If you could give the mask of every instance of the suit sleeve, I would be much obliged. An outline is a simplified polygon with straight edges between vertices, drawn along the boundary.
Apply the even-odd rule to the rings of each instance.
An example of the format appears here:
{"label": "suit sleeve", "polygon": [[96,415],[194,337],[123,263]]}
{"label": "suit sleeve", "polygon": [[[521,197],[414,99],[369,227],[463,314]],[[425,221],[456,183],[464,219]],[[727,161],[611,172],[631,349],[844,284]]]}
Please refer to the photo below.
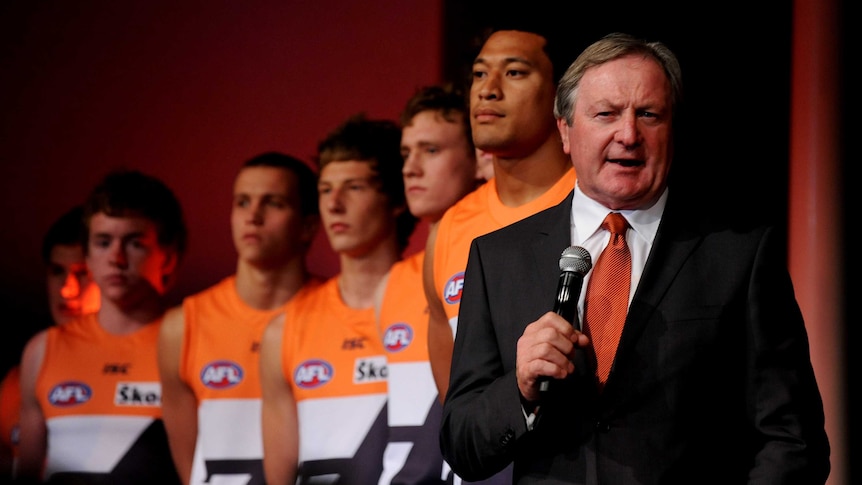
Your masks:
{"label": "suit sleeve", "polygon": [[749,362],[751,376],[748,393],[754,428],[760,437],[749,479],[749,483],[824,483],[829,473],[829,445],[825,431],[823,407],[810,359],[807,335],[802,315],[795,298],[790,277],[773,231],[767,231],[755,256],[748,296]]}
{"label": "suit sleeve", "polygon": [[[440,438],[442,451],[447,461],[461,478],[472,481],[487,478],[506,467],[513,459],[518,438],[527,432],[514,371],[506,369],[498,344],[498,337],[492,317],[485,270],[481,251],[475,240],[471,246],[465,277],[452,363],[449,392],[446,398]],[[505,336],[504,341],[510,341],[518,336]]]}

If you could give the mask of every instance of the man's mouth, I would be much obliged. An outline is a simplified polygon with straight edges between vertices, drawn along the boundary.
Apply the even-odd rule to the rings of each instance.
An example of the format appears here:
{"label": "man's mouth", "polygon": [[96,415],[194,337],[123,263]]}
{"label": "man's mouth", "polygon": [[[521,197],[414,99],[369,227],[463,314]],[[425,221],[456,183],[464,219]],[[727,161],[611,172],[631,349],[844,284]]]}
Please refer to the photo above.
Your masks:
{"label": "man's mouth", "polygon": [[644,161],[637,159],[608,159],[607,162],[616,164],[620,165],[624,167],[635,167],[644,165],[645,163]]}

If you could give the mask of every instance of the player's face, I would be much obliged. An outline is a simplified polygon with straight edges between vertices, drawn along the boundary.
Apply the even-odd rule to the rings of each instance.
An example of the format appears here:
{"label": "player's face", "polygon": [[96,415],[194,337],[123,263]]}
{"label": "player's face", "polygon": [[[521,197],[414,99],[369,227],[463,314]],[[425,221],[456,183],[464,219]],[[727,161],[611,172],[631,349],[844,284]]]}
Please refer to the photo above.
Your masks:
{"label": "player's face", "polygon": [[497,157],[506,158],[528,157],[552,136],[556,136],[556,127],[553,112],[553,106],[556,89],[551,61],[543,50],[546,40],[537,34],[518,31],[498,31],[489,37],[473,64],[473,77],[470,96],[471,122],[474,143],[476,147]]}
{"label": "player's face", "polygon": [[151,221],[142,217],[112,217],[102,213],[97,213],[90,219],[89,240],[87,262],[95,282],[99,286],[103,301],[108,300],[124,306],[133,305],[147,297],[157,297],[165,292],[165,277],[174,270],[176,263],[175,254],[159,245],[156,225]]}
{"label": "player's face", "polygon": [[402,170],[408,207],[414,216],[434,222],[438,221],[447,209],[476,186],[476,162],[473,149],[466,137],[464,121],[458,119],[449,122],[438,111],[423,111],[414,116],[409,124],[402,129],[401,151],[404,158],[404,165]]}
{"label": "player's face", "polygon": [[319,175],[318,188],[321,219],[332,249],[337,253],[360,257],[373,251],[385,241],[396,236],[396,217],[405,208],[393,208],[386,194],[382,192],[379,180],[368,162],[351,160],[330,162],[323,167]]}
{"label": "player's face", "polygon": [[51,248],[46,277],[46,287],[50,311],[55,324],[63,324],[75,319],[86,313],[91,313],[98,309],[99,295],[98,289],[92,280],[85,258],[82,246],[78,244],[58,244]]}
{"label": "player's face", "polygon": [[239,258],[257,266],[274,267],[303,256],[314,235],[316,217],[303,217],[296,177],[291,171],[282,168],[261,166],[244,168],[238,175],[234,185],[233,204],[231,214],[231,222],[233,239]]}

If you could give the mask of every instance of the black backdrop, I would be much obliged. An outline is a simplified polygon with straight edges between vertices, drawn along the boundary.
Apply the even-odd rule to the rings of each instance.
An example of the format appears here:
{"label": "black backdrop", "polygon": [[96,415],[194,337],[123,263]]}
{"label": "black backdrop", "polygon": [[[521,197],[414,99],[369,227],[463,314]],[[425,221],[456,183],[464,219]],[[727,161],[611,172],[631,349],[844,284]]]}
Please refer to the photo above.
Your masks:
{"label": "black backdrop", "polygon": [[722,2],[690,2],[671,8],[673,4],[652,2],[568,1],[534,0],[507,7],[491,0],[463,1],[447,0],[445,4],[444,75],[447,81],[465,82],[477,45],[476,36],[488,25],[519,23],[542,24],[545,29],[558,33],[575,55],[590,43],[608,33],[618,31],[665,43],[676,53],[682,66],[685,95],[684,122],[678,126],[674,172],[675,188],[702,194],[702,203],[720,208],[727,216],[763,219],[782,225],[786,222],[790,116],[790,69],[792,22],[792,2],[775,2],[769,7],[754,6],[757,2],[734,0]]}

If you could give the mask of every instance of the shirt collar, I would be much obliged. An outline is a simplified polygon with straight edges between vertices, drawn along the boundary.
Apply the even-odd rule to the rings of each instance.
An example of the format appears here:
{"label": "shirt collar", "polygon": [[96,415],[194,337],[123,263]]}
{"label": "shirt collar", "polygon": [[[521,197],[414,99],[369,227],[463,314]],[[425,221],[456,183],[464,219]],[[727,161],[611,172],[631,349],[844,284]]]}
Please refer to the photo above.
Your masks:
{"label": "shirt collar", "polygon": [[[572,203],[572,244],[580,245],[599,230],[604,219],[611,210],[586,196],[581,190],[576,181]],[[667,200],[668,188],[666,188],[654,205],[646,209],[616,211],[625,217],[634,231],[644,240],[650,243],[654,240]]]}

